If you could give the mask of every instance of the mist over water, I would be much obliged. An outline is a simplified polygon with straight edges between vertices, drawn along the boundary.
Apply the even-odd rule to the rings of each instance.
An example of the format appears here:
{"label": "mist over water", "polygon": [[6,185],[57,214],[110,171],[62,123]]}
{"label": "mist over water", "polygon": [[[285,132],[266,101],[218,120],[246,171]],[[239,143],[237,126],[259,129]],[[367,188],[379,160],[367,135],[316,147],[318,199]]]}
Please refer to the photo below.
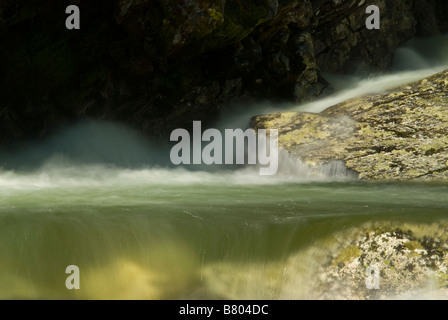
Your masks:
{"label": "mist over water", "polygon": [[0,151],[0,166],[6,169],[11,169],[27,171],[34,170],[40,167],[50,168],[49,162],[62,166],[66,164],[101,164],[120,167],[133,168],[168,164],[169,158],[166,154],[165,146],[150,141],[137,132],[122,124],[97,120],[83,120],[77,124],[66,127],[44,141],[20,147],[16,151],[12,148]]}
{"label": "mist over water", "polygon": [[[272,176],[260,176],[257,166],[173,166],[169,158],[170,150],[174,144],[169,141],[152,141],[122,124],[90,120],[86,120],[62,130],[43,142],[18,146],[0,150],[0,298],[141,299],[223,298],[228,299],[286,299],[319,298],[322,293],[315,286],[316,272],[342,244],[350,243],[350,231],[372,223],[391,223],[430,235],[436,226],[447,225],[448,203],[446,199],[447,187],[443,185],[371,184],[358,181],[338,161],[318,169],[311,169],[284,151],[279,151],[279,172]],[[246,128],[252,116],[268,112],[292,110],[318,112],[345,99],[374,92],[381,92],[442,70],[448,65],[448,36],[425,40],[413,40],[397,51],[392,71],[388,74],[371,77],[326,75],[337,91],[333,96],[299,106],[284,106],[280,109],[268,103],[249,106],[237,106],[222,115],[215,127],[220,130]],[[79,265],[81,272],[81,290],[75,292],[65,289],[65,267],[72,264]],[[437,290],[416,292],[412,297],[442,297]]]}

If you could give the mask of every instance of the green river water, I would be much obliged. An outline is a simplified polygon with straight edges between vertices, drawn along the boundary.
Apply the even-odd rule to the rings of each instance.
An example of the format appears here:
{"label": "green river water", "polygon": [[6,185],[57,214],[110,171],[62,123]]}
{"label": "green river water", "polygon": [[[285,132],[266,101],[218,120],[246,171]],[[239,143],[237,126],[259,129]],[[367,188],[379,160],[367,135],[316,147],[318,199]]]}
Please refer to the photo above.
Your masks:
{"label": "green river water", "polygon": [[[379,224],[399,227],[425,235],[448,226],[448,185],[395,183],[391,184],[358,181],[339,167],[312,173],[284,155],[280,172],[274,176],[260,176],[253,168],[194,170],[161,165],[157,155],[169,153],[164,149],[153,152],[140,136],[101,122],[93,135],[87,130],[92,124],[58,135],[46,144],[0,153],[0,299],[314,299],[323,296],[316,284],[321,267],[327,264],[337,247],[351,242],[352,230]],[[318,112],[336,101],[375,90],[382,90],[423,77],[439,70],[423,68],[419,71],[407,71],[356,83],[354,89],[329,98],[326,102],[301,106],[302,110]],[[65,285],[68,265],[77,265],[80,271],[80,290],[68,290]],[[126,160],[134,163],[147,158],[159,165],[128,166]],[[250,114],[227,120],[234,126],[247,122]],[[411,56],[414,63],[424,61]],[[385,87],[378,88],[377,83],[386,83]]]}
{"label": "green river water", "polygon": [[[133,171],[84,167],[71,169],[86,173],[70,181],[74,174],[67,168],[28,177],[2,174],[3,180],[15,181],[15,188],[1,191],[0,244],[0,298],[17,298],[160,299],[205,298],[244,299],[297,299],[318,298],[319,292],[309,292],[317,269],[331,252],[332,244],[350,240],[347,231],[370,223],[405,224],[430,232],[434,226],[446,223],[448,216],[447,186],[439,185],[374,184],[354,181],[300,182],[287,177],[263,183],[262,178],[244,177],[246,173],[200,174],[177,170],[141,170]],[[65,267],[74,264],[81,270],[81,290],[70,291],[65,288]],[[93,179],[87,178],[88,170],[106,171]]]}

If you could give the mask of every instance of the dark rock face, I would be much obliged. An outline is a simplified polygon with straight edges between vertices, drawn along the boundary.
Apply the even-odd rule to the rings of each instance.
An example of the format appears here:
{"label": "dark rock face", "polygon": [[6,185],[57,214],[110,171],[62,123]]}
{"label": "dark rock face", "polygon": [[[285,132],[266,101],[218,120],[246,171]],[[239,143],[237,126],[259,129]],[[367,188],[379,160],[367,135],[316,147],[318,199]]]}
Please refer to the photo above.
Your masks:
{"label": "dark rock face", "polygon": [[437,22],[439,30],[443,32],[448,32],[448,4],[446,1],[442,0],[436,0],[433,6],[435,9]]}
{"label": "dark rock face", "polygon": [[320,95],[326,90],[327,84],[319,71],[348,71],[354,67],[380,69],[386,68],[396,47],[417,34],[429,35],[435,33],[446,17],[446,4],[442,1],[409,0],[391,1],[371,1],[382,9],[381,31],[369,31],[364,26],[366,15],[364,1],[231,0],[123,0],[71,1],[79,6],[81,13],[81,30],[66,30],[65,25],[65,8],[69,4],[51,0],[1,0],[0,6],[0,144],[23,138],[44,136],[53,128],[66,122],[87,116],[97,118],[123,121],[149,134],[164,136],[174,128],[190,126],[192,120],[212,121],[223,107],[230,103],[261,99],[300,101]]}

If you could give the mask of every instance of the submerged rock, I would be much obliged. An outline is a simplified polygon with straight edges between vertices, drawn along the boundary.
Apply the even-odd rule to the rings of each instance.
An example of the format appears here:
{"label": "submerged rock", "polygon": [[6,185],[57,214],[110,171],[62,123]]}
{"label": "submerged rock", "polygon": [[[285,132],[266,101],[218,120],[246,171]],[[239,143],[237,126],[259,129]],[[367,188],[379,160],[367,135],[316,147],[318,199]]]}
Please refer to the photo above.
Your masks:
{"label": "submerged rock", "polygon": [[329,258],[330,262],[319,269],[318,286],[322,299],[420,299],[425,297],[443,299],[448,298],[448,241],[446,228],[439,226],[431,236],[418,237],[411,230],[389,227],[377,227],[360,231],[349,245],[343,246],[335,256]]}
{"label": "submerged rock", "polygon": [[[445,220],[434,224],[407,223],[387,221],[380,221],[347,227],[322,237],[317,236],[312,242],[301,245],[278,259],[226,259],[222,261],[214,261],[205,265],[201,272],[202,281],[198,285],[198,289],[193,296],[182,297],[188,299],[194,298],[205,299],[257,299],[261,300],[280,299],[324,299],[328,300],[403,299],[448,299],[448,226]],[[369,278],[367,271],[368,266],[376,266],[379,278],[377,289],[367,285]]]}
{"label": "submerged rock", "polygon": [[287,151],[313,167],[317,167],[335,160],[343,161],[347,168],[357,173],[360,178],[370,180],[417,180],[448,181],[448,175],[448,94],[448,70],[387,93],[352,99],[333,106],[318,114],[296,112],[276,113],[252,118],[254,129],[269,128],[279,130],[279,145]]}

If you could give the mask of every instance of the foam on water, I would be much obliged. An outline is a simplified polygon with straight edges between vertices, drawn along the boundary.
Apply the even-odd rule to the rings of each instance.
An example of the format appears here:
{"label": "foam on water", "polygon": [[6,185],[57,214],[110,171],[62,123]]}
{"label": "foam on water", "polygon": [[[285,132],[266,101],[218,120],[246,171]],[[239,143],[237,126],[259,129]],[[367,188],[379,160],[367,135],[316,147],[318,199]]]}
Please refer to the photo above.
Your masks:
{"label": "foam on water", "polygon": [[49,161],[37,171],[29,172],[0,171],[0,195],[4,195],[13,191],[58,188],[107,187],[133,185],[147,186],[168,185],[185,186],[198,184],[223,186],[228,185],[268,185],[295,182],[340,181],[351,180],[351,176],[346,174],[346,168],[339,162],[317,169],[312,169],[298,161],[290,158],[287,153],[281,160],[280,172],[272,176],[260,176],[257,168],[243,168],[231,171],[227,170],[210,172],[204,171],[192,171],[185,168],[157,168],[129,169],[99,164],[95,165],[79,165],[69,164],[63,165],[58,161]]}
{"label": "foam on water", "polygon": [[280,149],[278,155],[278,172],[271,176],[260,176],[258,165],[211,165],[173,166],[169,160],[170,144],[152,143],[136,132],[120,124],[89,120],[68,128],[37,145],[17,150],[0,152],[0,195],[8,195],[16,191],[61,188],[69,189],[87,187],[102,187],[171,185],[182,186],[199,184],[220,186],[229,185],[268,185],[294,182],[337,181],[349,180],[353,178],[341,163],[335,162],[316,169],[309,166]]}

